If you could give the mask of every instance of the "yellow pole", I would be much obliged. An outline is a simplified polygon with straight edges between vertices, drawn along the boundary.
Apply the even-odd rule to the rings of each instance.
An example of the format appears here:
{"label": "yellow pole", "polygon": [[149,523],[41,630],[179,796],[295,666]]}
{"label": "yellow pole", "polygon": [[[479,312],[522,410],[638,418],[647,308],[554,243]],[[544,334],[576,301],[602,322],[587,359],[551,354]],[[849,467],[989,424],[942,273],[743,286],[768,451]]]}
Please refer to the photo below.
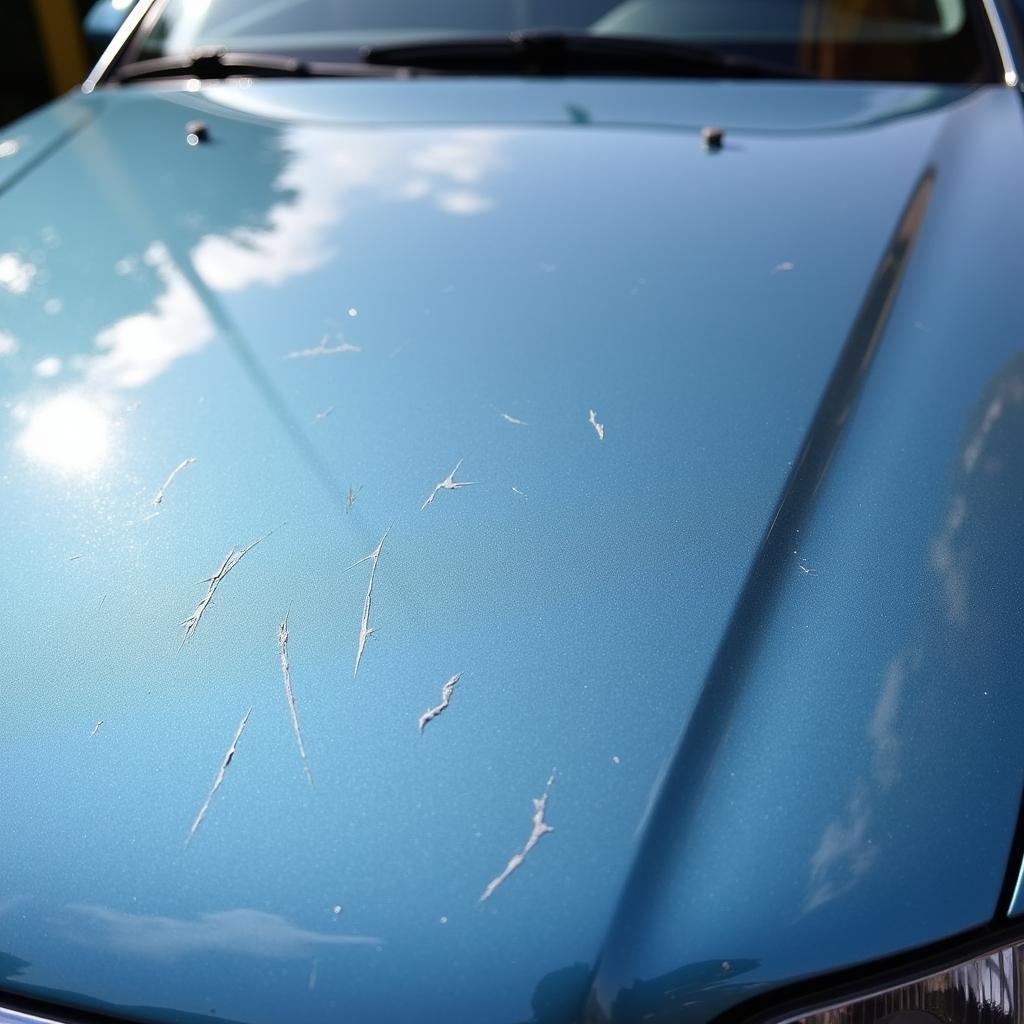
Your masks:
{"label": "yellow pole", "polygon": [[50,83],[55,94],[62,94],[81,82],[87,71],[86,54],[80,24],[72,0],[33,0],[37,24],[40,32]]}

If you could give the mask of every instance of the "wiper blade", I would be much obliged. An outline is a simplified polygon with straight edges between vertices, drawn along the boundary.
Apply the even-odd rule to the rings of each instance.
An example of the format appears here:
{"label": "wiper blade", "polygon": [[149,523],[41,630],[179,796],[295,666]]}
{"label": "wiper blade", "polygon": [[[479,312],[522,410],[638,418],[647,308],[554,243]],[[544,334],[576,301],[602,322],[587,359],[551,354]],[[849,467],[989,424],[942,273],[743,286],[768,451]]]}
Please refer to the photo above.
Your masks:
{"label": "wiper blade", "polygon": [[291,57],[269,54],[231,52],[222,48],[194,50],[191,54],[161,57],[129,63],[116,70],[111,77],[114,82],[123,83],[163,78],[186,77],[219,80],[235,77],[393,77],[410,74],[409,68],[375,67],[362,63],[337,63],[307,62]]}
{"label": "wiper blade", "polygon": [[531,31],[506,36],[458,38],[366,47],[362,52],[363,59],[370,65],[394,65],[409,68],[425,68],[436,72],[545,75],[618,74],[641,76],[766,78],[805,78],[810,76],[795,68],[758,61],[744,56],[667,40],[642,37]]}

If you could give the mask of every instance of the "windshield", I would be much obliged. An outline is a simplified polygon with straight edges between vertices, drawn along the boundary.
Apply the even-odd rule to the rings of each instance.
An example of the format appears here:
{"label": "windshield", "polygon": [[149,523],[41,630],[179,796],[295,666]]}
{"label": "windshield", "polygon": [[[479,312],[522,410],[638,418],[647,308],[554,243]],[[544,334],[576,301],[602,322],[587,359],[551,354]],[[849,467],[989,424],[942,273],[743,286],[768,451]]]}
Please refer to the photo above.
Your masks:
{"label": "windshield", "polygon": [[997,81],[984,20],[971,0],[158,0],[125,57],[126,61],[180,55],[211,46],[249,53],[270,53],[314,61],[358,61],[365,47],[507,36],[519,32],[544,31],[689,44],[759,60],[805,75],[828,79],[952,82]]}

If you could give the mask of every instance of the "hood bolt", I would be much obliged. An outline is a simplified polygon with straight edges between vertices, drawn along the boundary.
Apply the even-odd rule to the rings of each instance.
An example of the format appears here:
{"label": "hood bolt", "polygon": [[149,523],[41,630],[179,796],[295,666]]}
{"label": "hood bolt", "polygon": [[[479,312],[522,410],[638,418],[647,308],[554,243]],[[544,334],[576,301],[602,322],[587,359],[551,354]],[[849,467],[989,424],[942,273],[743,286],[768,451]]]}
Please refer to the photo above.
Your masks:
{"label": "hood bolt", "polygon": [[191,121],[186,124],[186,141],[188,145],[195,146],[209,141],[209,131],[205,122],[199,121]]}
{"label": "hood bolt", "polygon": [[701,129],[700,135],[703,148],[709,151],[719,151],[723,147],[725,134],[724,129],[716,126],[706,126]]}

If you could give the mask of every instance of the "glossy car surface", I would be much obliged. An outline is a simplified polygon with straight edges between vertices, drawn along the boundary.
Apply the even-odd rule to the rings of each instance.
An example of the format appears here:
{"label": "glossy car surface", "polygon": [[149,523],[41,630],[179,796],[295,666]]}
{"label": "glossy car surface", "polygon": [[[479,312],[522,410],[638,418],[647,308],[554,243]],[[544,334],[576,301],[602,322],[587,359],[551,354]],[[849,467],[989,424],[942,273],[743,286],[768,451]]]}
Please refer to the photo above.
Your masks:
{"label": "glossy car surface", "polygon": [[[0,168],[0,570],[3,583],[0,834],[0,1003],[81,1007],[141,1021],[378,1021],[701,1021],[793,983],[957,938],[1005,917],[1022,780],[1024,512],[1024,333],[1017,240],[1024,236],[1024,121],[1019,90],[1002,85],[499,78],[157,84],[71,95],[10,129]],[[537,839],[516,871],[488,890],[533,830]],[[727,129],[720,153],[700,146],[707,124]],[[447,709],[419,727],[457,673]]]}

